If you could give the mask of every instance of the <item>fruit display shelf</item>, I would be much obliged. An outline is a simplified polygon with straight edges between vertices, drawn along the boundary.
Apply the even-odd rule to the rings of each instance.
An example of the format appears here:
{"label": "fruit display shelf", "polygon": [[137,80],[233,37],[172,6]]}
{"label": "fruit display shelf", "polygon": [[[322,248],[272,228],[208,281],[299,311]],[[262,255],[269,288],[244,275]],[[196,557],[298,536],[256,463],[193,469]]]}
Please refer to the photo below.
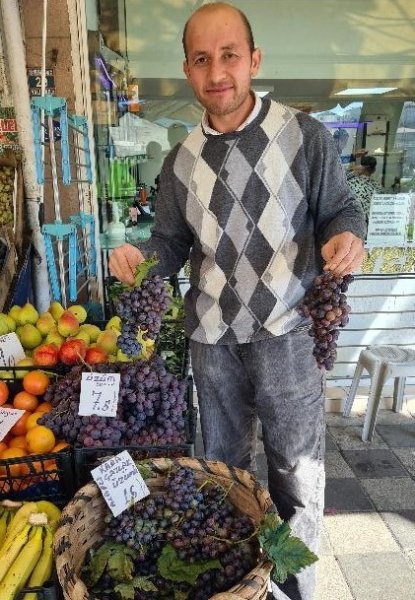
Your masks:
{"label": "fruit display shelf", "polygon": [[196,434],[197,417],[198,411],[194,405],[193,392],[193,380],[190,375],[187,379],[188,385],[186,393],[186,399],[187,409],[185,415],[185,433],[186,441],[177,444],[151,445],[128,445],[96,448],[76,447],[73,448],[75,485],[76,489],[84,485],[91,480],[91,469],[95,468],[97,464],[106,458],[123,451],[127,450],[134,460],[140,460],[158,458],[167,458],[190,457],[194,456],[194,446]]}

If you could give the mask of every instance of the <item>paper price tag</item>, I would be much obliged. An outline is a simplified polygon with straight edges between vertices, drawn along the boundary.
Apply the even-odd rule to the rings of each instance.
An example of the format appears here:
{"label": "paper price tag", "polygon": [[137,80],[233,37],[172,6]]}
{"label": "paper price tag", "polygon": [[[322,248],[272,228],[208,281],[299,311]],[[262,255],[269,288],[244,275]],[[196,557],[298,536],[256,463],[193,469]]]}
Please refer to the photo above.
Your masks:
{"label": "paper price tag", "polygon": [[1,442],[10,430],[17,422],[25,412],[24,410],[17,409],[1,408],[0,406],[0,440]]}
{"label": "paper price tag", "polygon": [[125,450],[101,464],[91,471],[91,475],[97,484],[103,496],[113,515],[116,517],[133,504],[151,494],[134,462],[130,454]]}
{"label": "paper price tag", "polygon": [[81,386],[80,401],[78,413],[80,416],[99,415],[97,416],[116,417],[119,395],[120,377],[120,373],[103,373],[92,372],[88,373],[82,373]]}
{"label": "paper price tag", "polygon": [[15,366],[21,359],[25,358],[25,352],[21,343],[16,333],[13,332],[8,334],[0,336],[0,366],[6,367]]}

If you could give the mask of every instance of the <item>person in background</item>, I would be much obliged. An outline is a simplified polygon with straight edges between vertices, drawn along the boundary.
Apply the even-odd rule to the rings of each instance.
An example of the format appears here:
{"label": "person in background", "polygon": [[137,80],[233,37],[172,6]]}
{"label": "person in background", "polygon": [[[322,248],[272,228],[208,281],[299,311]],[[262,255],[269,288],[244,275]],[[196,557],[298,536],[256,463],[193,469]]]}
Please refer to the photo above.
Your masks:
{"label": "person in background", "polygon": [[352,170],[347,173],[347,181],[350,189],[355,196],[361,203],[365,214],[367,223],[368,222],[370,210],[371,200],[374,193],[382,193],[382,186],[376,181],[372,177],[376,170],[377,162],[375,156],[363,156],[360,161],[360,165],[356,165]]}
{"label": "person in background", "polygon": [[345,128],[339,128],[334,131],[333,135],[333,139],[338,153],[340,157],[341,162],[345,165],[350,165],[355,162],[357,157],[363,156],[367,154],[367,150],[363,149],[356,150],[355,153],[346,154],[342,154],[347,145],[350,136],[349,135]]}
{"label": "person in background", "polygon": [[[255,471],[257,416],[262,423],[264,447],[267,458],[269,492],[282,518],[289,521],[295,534],[317,553],[324,498],[324,373],[317,368],[307,320],[296,311],[314,277],[324,269],[343,276],[359,267],[364,257],[365,220],[361,206],[351,195],[331,134],[316,120],[302,112],[254,94],[250,82],[261,66],[261,51],[255,47],[251,27],[244,12],[223,2],[204,4],[191,15],[183,31],[184,72],[199,102],[206,108],[200,124],[166,156],[161,173],[154,226],[150,240],[138,247],[126,244],[115,249],[110,258],[110,271],[120,280],[131,284],[135,267],[155,251],[160,261],[154,272],[166,277],[179,271],[190,256],[190,288],[185,297],[185,329],[190,341],[192,368],[197,390],[206,458]],[[312,600],[314,587],[314,567],[308,567],[282,584],[272,584],[275,599]]]}

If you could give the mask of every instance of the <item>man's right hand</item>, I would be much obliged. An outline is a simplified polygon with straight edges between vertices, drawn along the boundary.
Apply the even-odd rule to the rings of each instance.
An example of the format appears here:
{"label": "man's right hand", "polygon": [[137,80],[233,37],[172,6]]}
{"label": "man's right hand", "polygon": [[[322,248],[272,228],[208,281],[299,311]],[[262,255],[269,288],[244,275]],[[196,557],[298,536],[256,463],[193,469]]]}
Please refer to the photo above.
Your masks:
{"label": "man's right hand", "polygon": [[110,273],[123,283],[134,285],[134,275],[136,267],[145,260],[144,257],[138,248],[130,244],[123,244],[112,251],[109,261],[109,269]]}

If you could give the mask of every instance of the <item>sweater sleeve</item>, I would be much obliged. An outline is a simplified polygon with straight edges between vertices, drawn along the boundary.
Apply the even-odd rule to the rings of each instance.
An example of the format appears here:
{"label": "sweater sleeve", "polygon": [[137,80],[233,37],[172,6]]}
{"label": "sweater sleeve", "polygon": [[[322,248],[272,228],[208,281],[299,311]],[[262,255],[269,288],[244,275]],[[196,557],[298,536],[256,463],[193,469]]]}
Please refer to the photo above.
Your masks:
{"label": "sweater sleeve", "polygon": [[184,195],[182,205],[185,206],[187,191],[183,185],[175,176],[173,169],[174,162],[177,152],[177,148],[168,155],[164,163],[160,175],[159,190],[156,201],[155,214],[155,220],[150,239],[143,243],[138,244],[140,250],[146,258],[156,252],[160,263],[151,271],[164,277],[178,272],[189,257],[190,248],[193,244],[193,235],[184,218],[180,205],[180,194]]}
{"label": "sweater sleeve", "polygon": [[309,171],[309,205],[315,220],[315,231],[317,240],[322,245],[335,235],[347,231],[351,232],[364,241],[366,233],[366,223],[364,213],[360,203],[354,196],[347,183],[346,174],[339,157],[331,135],[322,125],[317,130],[309,141],[310,148],[305,148]]}

